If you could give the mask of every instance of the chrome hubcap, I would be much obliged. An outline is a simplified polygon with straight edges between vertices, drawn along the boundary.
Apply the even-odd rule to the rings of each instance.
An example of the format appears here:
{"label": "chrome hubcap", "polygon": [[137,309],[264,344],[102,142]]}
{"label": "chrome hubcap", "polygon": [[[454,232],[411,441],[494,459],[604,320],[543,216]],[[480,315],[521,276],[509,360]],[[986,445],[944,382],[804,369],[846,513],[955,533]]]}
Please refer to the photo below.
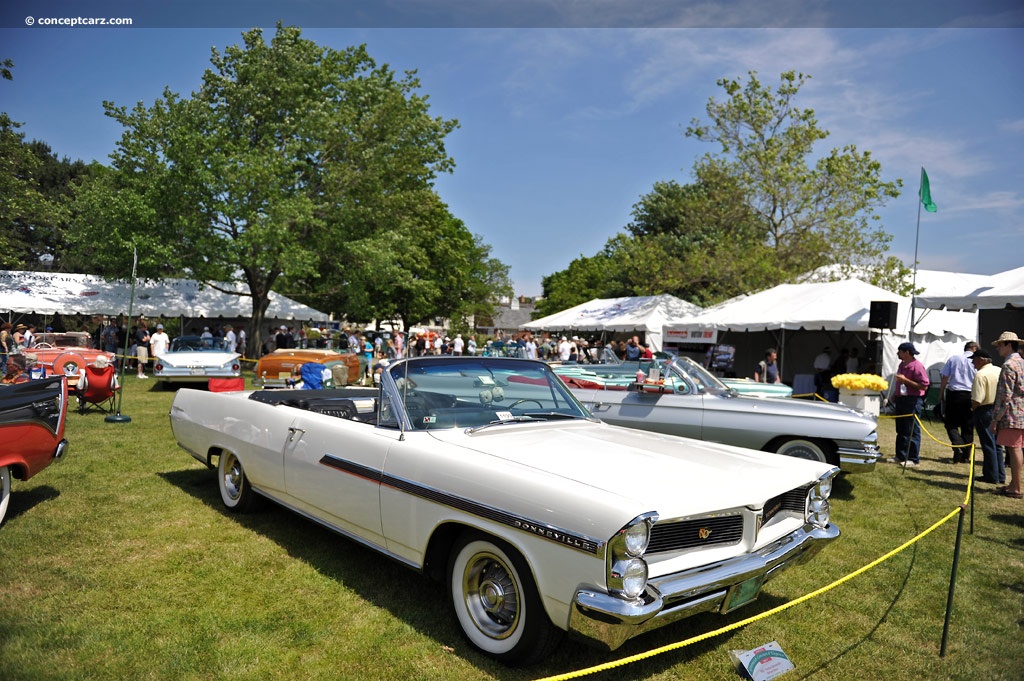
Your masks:
{"label": "chrome hubcap", "polygon": [[515,582],[506,566],[494,556],[479,556],[467,566],[464,578],[463,587],[468,611],[476,627],[491,638],[505,638],[516,629],[520,613],[519,600]]}

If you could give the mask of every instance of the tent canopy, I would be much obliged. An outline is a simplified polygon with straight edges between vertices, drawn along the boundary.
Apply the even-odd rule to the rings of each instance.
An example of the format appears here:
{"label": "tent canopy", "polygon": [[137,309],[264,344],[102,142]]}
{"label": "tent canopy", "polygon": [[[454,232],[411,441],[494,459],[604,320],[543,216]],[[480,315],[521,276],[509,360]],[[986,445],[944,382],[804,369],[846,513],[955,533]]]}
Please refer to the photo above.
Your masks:
{"label": "tent canopy", "polygon": [[970,310],[1016,308],[1024,308],[1024,266],[994,275],[957,275],[970,278],[966,280],[947,279],[932,286],[925,286],[925,293],[915,298],[915,302],[919,307]]}
{"label": "tent canopy", "polygon": [[[65,315],[76,314],[127,314],[131,292],[131,281],[80,274],[18,271],[0,271],[0,306],[5,311],[21,314]],[[180,279],[166,279],[161,281],[139,279],[136,284],[133,314],[148,316],[170,316],[248,318],[252,313],[250,296],[226,293],[192,280]],[[326,320],[328,315],[272,291],[266,315],[268,319]],[[220,288],[241,293],[244,289],[240,284],[222,284]]]}
{"label": "tent canopy", "polygon": [[676,319],[693,315],[702,310],[698,306],[668,294],[652,296],[626,297],[593,300],[520,326],[523,329],[539,331],[554,331],[571,330],[580,331],[643,332],[655,351],[662,348],[662,335],[664,327]]}
{"label": "tent canopy", "polygon": [[[871,301],[890,301],[899,303],[897,329],[902,329],[904,334],[909,326],[910,299],[856,279],[842,281],[780,285],[757,293],[732,299],[687,318],[674,320],[668,327],[674,329],[711,329],[741,331],[789,330],[868,331]],[[952,314],[930,312],[916,315],[914,333],[943,336],[950,332],[972,338],[975,334],[977,319],[972,315]]]}

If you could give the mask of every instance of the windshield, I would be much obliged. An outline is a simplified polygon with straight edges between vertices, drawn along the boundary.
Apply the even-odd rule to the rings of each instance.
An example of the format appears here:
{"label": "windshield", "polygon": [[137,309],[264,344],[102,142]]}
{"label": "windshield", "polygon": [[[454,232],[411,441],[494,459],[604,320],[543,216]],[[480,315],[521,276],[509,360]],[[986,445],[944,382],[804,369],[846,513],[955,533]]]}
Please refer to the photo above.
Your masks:
{"label": "windshield", "polygon": [[172,342],[170,352],[189,352],[193,351],[212,352],[227,352],[224,339],[220,338],[204,338],[197,336],[176,337]]}
{"label": "windshield", "polygon": [[89,334],[71,332],[69,333],[44,333],[36,334],[35,339],[35,344],[47,344],[53,347],[69,347],[92,348],[92,340]]}
{"label": "windshield", "polygon": [[730,389],[716,377],[690,358],[685,356],[680,356],[672,360],[670,365],[673,372],[687,378],[700,392],[711,393],[729,393]]}
{"label": "windshield", "polygon": [[403,361],[391,366],[388,371],[398,389],[398,400],[415,429],[471,428],[498,422],[530,421],[589,417],[588,413],[569,393],[562,381],[544,364],[536,361],[501,358],[453,357],[449,358],[419,358]]}

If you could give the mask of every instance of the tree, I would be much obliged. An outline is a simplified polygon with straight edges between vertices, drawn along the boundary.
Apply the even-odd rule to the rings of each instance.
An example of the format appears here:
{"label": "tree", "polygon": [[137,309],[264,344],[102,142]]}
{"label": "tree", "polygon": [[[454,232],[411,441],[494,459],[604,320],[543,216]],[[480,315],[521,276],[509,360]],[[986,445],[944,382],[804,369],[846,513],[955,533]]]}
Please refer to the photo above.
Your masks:
{"label": "tree", "polygon": [[[42,241],[46,227],[60,221],[63,215],[60,204],[47,196],[40,188],[39,176],[43,169],[43,162],[32,146],[24,141],[24,134],[18,131],[22,124],[11,120],[6,112],[0,112],[0,267],[11,269],[33,268],[42,253],[36,244]],[[12,80],[13,61],[6,59],[0,62],[0,77],[6,80]]]}
{"label": "tree", "polygon": [[570,263],[568,268],[542,278],[542,299],[537,302],[534,314],[537,319],[597,298],[616,297],[613,293],[619,285],[618,265],[607,246],[604,250],[591,257],[581,255]]}
{"label": "tree", "polygon": [[824,265],[838,265],[834,276],[842,277],[868,268],[876,281],[885,280],[888,288],[902,288],[907,267],[885,255],[892,237],[876,224],[875,210],[900,194],[901,179],[890,182],[881,180],[881,166],[868,151],[861,152],[853,145],[835,148],[812,163],[815,144],[830,135],[819,126],[813,110],[797,108],[794,100],[809,76],[789,71],[782,74],[779,87],[775,90],[761,84],[752,70],[746,83],[724,78],[717,82],[729,96],[725,101],[709,100],[706,110],[711,123],[705,124],[694,118],[685,135],[720,145],[720,155],[707,155],[696,162],[695,170],[713,165],[742,185],[747,204],[766,229],[766,247],[773,251],[774,277],[779,283]]}
{"label": "tree", "polygon": [[[300,28],[279,26],[268,45],[259,29],[243,33],[243,43],[213,54],[199,91],[184,99],[169,90],[149,108],[140,103],[131,110],[105,102],[106,113],[126,128],[112,159],[111,172],[100,174],[77,194],[80,221],[79,244],[88,244],[101,234],[109,241],[138,247],[140,274],[157,277],[180,273],[215,286],[219,281],[241,283],[252,298],[252,345],[259,343],[270,292],[282,275],[311,284],[310,295],[337,283],[331,272],[341,261],[351,281],[363,276],[358,255],[369,250],[368,238],[400,240],[401,231],[416,222],[410,216],[429,194],[436,174],[453,168],[443,142],[458,122],[429,117],[427,98],[416,93],[419,84],[411,72],[399,79],[387,66],[377,66],[363,46],[336,51],[301,38]],[[125,269],[132,256],[130,247],[97,254],[107,264]]]}
{"label": "tree", "polygon": [[448,208],[433,191],[415,193],[418,203],[405,208],[388,221],[379,220],[359,235],[345,233],[323,252],[315,280],[285,275],[282,280],[290,295],[303,301],[302,291],[311,290],[319,281],[319,291],[311,296],[317,304],[345,311],[347,320],[361,322],[372,320],[402,321],[407,328],[437,317],[459,320],[470,316],[493,314],[498,298],[513,295],[508,266],[491,257],[491,248],[449,212]]}
{"label": "tree", "polygon": [[568,269],[543,279],[545,298],[538,307],[545,315],[596,297],[639,296],[668,293],[700,305],[708,305],[763,286],[769,279],[769,252],[764,246],[764,228],[745,202],[745,197],[738,183],[711,164],[697,169],[695,182],[683,186],[673,180],[660,182],[633,207],[633,221],[626,226],[627,232],[611,238],[598,256],[573,260]]}

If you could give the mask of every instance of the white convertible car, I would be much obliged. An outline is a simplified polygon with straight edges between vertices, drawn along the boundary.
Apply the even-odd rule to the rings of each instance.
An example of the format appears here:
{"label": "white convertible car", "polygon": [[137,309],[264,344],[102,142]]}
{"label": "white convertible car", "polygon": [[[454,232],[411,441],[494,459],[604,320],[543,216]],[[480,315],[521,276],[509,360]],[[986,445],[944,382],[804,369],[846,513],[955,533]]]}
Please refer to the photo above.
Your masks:
{"label": "white convertible car", "polygon": [[174,339],[167,351],[155,357],[153,376],[157,381],[172,382],[207,382],[211,378],[233,378],[241,376],[240,355],[227,347],[223,338],[192,336],[183,336]]}
{"label": "white convertible car", "polygon": [[827,464],[607,425],[592,417],[544,362],[486,357],[426,357],[393,362],[382,372],[380,390],[350,388],[334,390],[215,393],[183,389],[176,394],[169,416],[178,443],[206,466],[217,467],[221,499],[231,511],[246,511],[260,495],[446,583],[457,621],[471,645],[508,664],[526,664],[541,658],[568,632],[575,638],[613,650],[633,636],[701,611],[727,612],[755,600],[765,581],[816,553],[840,532],[830,521],[828,500],[836,468]]}

